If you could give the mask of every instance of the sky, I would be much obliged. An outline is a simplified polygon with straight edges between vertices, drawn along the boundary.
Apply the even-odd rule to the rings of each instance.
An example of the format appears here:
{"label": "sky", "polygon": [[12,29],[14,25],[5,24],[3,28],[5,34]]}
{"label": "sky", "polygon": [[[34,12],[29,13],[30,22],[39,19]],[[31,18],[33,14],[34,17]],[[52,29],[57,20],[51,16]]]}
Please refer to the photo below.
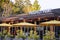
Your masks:
{"label": "sky", "polygon": [[[60,8],[60,0],[38,0],[40,7],[41,5],[41,10],[53,9]],[[33,5],[34,0],[30,0]],[[13,2],[15,1],[13,0],[12,0]]]}

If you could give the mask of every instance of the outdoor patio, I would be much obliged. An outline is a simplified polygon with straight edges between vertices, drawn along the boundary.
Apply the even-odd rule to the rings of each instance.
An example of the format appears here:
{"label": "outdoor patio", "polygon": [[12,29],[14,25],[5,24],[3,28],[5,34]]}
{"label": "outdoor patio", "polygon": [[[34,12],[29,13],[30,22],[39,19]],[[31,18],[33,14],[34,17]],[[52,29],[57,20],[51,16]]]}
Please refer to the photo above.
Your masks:
{"label": "outdoor patio", "polygon": [[23,21],[25,22],[22,22],[14,24],[8,24],[4,23],[0,24],[0,40],[60,40],[60,32],[59,34],[60,30],[58,33],[57,31],[57,27],[59,27],[60,25],[60,21],[52,20],[53,21],[44,22],[40,23],[40,25],[30,23]]}
{"label": "outdoor patio", "polygon": [[[9,17],[0,17],[0,40],[60,40],[60,23],[59,19],[60,21],[60,16],[55,14],[52,12],[51,13],[51,9],[49,12],[40,11],[32,12],[28,14],[22,14],[16,15],[12,15]],[[46,11],[47,11],[47,10],[46,9]]]}

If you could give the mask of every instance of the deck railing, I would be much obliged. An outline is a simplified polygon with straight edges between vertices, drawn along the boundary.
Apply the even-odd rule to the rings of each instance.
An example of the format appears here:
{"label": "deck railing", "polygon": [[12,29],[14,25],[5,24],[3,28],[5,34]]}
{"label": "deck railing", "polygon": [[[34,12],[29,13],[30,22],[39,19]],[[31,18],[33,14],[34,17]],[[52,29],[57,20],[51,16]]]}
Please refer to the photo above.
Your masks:
{"label": "deck railing", "polygon": [[[5,40],[6,39],[6,40],[11,40],[12,39],[12,40],[60,40],[60,37],[56,37],[59,36],[57,33],[55,32],[56,30],[54,32],[52,32],[49,30],[49,27],[36,27],[36,30],[35,31],[33,27],[22,27],[22,29],[20,27],[12,27],[10,28],[10,33],[8,31],[7,27],[6,28],[5,27],[0,27],[0,40]],[[57,36],[56,36],[57,35]]]}

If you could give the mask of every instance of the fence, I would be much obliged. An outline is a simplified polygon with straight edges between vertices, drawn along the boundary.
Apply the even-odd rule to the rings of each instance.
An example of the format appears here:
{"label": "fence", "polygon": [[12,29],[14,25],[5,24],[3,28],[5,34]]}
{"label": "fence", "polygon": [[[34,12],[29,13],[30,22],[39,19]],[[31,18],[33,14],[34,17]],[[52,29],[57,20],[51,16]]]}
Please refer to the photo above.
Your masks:
{"label": "fence", "polygon": [[60,30],[59,32],[57,32],[59,29],[55,27],[55,28],[54,32],[51,32],[49,28],[50,27],[36,27],[36,31],[34,28],[35,27],[22,27],[22,29],[19,27],[11,27],[10,29],[10,33],[8,32],[8,28],[6,27],[0,27],[0,40],[60,40],[60,38],[59,34]]}

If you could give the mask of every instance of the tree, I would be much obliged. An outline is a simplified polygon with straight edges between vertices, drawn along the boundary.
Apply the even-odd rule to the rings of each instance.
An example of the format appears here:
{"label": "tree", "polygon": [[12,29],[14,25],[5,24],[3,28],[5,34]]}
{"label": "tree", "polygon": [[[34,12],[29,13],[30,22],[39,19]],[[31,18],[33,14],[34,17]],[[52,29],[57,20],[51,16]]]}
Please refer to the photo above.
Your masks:
{"label": "tree", "polygon": [[[2,16],[7,17],[10,16],[12,14],[14,15],[14,14],[28,13],[33,11],[40,10],[40,7],[37,0],[35,0],[34,4],[33,5],[31,3],[30,0],[15,0],[16,1],[14,5],[10,0],[0,0],[0,12],[2,12]],[[8,14],[6,15],[6,14]],[[1,14],[1,13],[0,14]]]}
{"label": "tree", "polygon": [[[2,13],[2,17],[6,17],[10,16],[10,15],[12,12],[12,5],[13,5],[11,1],[9,0],[0,0],[0,8],[2,9],[0,9]],[[0,14],[1,14],[1,13],[0,12]],[[7,15],[6,16],[6,14],[7,14]]]}
{"label": "tree", "polygon": [[28,13],[34,11],[40,10],[40,5],[39,5],[37,0],[34,1],[34,4],[31,4],[30,0],[25,0],[24,8],[23,9],[25,13]]}
{"label": "tree", "polygon": [[[3,6],[2,4],[3,12],[2,17],[6,17],[10,16],[10,15],[12,12],[12,4],[9,0],[5,0],[7,1],[4,1]],[[6,14],[7,14],[7,15],[6,16]]]}
{"label": "tree", "polygon": [[5,0],[0,0],[0,16],[2,16],[2,14],[3,10],[2,5],[4,1]]}
{"label": "tree", "polygon": [[35,0],[33,6],[33,11],[34,11],[40,10],[41,6],[40,8],[40,5],[39,5],[37,0]]}
{"label": "tree", "polygon": [[23,9],[24,5],[24,0],[14,0],[16,1],[15,6],[17,10],[15,12],[19,14],[24,13],[22,9]]}
{"label": "tree", "polygon": [[31,0],[25,0],[24,5],[23,11],[26,13],[28,13],[32,11],[32,5],[30,1]]}
{"label": "tree", "polygon": [[0,0],[0,6],[3,6],[4,3],[9,3],[11,1],[9,0]]}
{"label": "tree", "polygon": [[19,7],[18,9],[15,5],[13,5],[12,10],[13,11],[12,14],[14,14],[19,11]]}

